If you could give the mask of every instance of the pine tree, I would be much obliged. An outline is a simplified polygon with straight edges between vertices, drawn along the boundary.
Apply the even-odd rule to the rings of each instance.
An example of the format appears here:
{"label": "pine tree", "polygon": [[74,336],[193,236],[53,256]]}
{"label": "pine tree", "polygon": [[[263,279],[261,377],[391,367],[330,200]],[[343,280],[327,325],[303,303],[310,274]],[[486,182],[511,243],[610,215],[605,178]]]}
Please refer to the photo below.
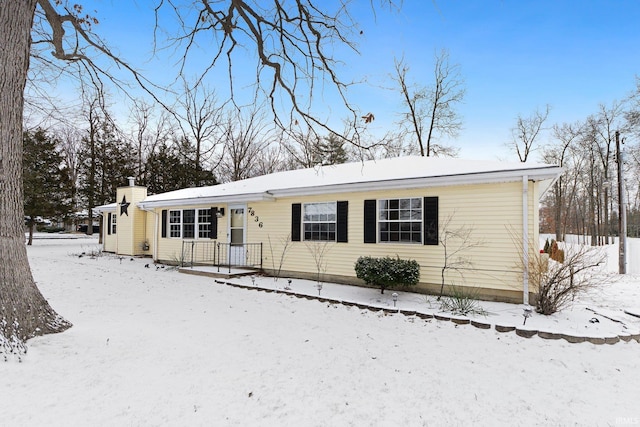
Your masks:
{"label": "pine tree", "polygon": [[24,199],[24,210],[29,230],[28,246],[32,244],[33,233],[36,222],[36,217],[53,218],[63,218],[70,213],[72,196],[69,178],[62,166],[62,158],[57,149],[56,141],[48,136],[43,130],[39,129],[34,132],[23,132],[23,177]]}
{"label": "pine tree", "polygon": [[[90,224],[92,220],[92,209],[96,206],[112,202],[118,188],[127,184],[127,177],[135,175],[136,163],[136,151],[129,141],[119,137],[118,132],[110,121],[97,117],[95,122],[90,122],[90,127],[83,139],[83,147],[80,154],[82,160],[79,169],[79,194],[82,198],[89,214]],[[86,234],[92,234],[93,226],[89,226]]]}
{"label": "pine tree", "polygon": [[319,142],[318,149],[319,154],[322,159],[322,165],[328,165],[341,164],[349,161],[348,155],[345,146],[345,141],[338,137],[336,134],[332,133],[327,137],[323,138],[323,141]]}
{"label": "pine tree", "polygon": [[156,194],[195,186],[199,183],[202,185],[214,185],[218,183],[216,178],[212,171],[203,168],[195,169],[194,152],[193,146],[186,137],[177,142],[169,145],[164,142],[159,145],[154,152],[150,153],[147,158],[145,164],[145,181],[142,183],[147,186],[149,194]]}

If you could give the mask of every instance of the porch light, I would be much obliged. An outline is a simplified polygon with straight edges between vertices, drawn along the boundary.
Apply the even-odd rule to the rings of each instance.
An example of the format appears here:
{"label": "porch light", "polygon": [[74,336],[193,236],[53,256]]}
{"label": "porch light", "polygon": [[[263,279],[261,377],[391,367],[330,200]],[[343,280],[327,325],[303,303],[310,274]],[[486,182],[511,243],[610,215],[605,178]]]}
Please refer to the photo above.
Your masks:
{"label": "porch light", "polygon": [[395,291],[392,295],[392,296],[394,307],[396,307],[396,303],[398,299],[398,295]]}
{"label": "porch light", "polygon": [[218,218],[222,218],[224,216],[225,212],[225,208],[218,208],[216,212],[216,217]]}

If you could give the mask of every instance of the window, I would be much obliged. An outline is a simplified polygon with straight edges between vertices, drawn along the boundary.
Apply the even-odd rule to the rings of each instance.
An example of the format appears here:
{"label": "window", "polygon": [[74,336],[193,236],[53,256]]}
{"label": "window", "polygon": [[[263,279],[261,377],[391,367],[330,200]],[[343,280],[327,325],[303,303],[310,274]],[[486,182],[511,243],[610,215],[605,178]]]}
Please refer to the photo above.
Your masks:
{"label": "window", "polygon": [[111,228],[111,233],[109,234],[116,234],[117,216],[118,215],[112,214],[114,215],[110,215],[111,220],[111,224],[109,225]]}
{"label": "window", "polygon": [[173,210],[169,211],[169,237],[189,239],[196,238],[196,229],[198,238],[209,238],[211,227],[211,209],[186,209],[184,210]]}
{"label": "window", "polygon": [[181,237],[181,215],[182,211],[178,210],[169,211],[170,237]]}
{"label": "window", "polygon": [[378,205],[379,242],[422,243],[422,198],[405,198],[403,199],[387,199],[379,200]]}
{"label": "window", "polygon": [[336,202],[326,202],[324,203],[307,203],[303,205],[303,229],[305,241],[336,241],[336,221],[337,213]]}
{"label": "window", "polygon": [[194,238],[195,234],[195,209],[190,209],[188,210],[183,210],[182,213],[183,218],[182,219],[182,238]]}
{"label": "window", "polygon": [[198,209],[198,238],[210,238],[211,222],[211,209]]}

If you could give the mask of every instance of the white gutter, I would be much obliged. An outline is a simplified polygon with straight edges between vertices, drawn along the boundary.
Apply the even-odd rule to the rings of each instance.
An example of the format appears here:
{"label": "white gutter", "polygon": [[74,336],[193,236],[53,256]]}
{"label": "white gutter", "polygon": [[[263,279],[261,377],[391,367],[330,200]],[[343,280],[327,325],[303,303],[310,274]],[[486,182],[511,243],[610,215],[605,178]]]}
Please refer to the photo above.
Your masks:
{"label": "white gutter", "polygon": [[238,203],[243,203],[261,201],[272,201],[275,199],[268,191],[258,193],[236,194],[195,197],[180,199],[146,200],[137,203],[138,207],[145,210],[149,208],[169,207],[180,206],[197,205],[223,203],[223,204]]}
{"label": "white gutter", "polygon": [[[471,184],[481,184],[507,182],[517,181],[521,176],[522,171],[499,171],[489,173],[485,172],[456,175],[433,176],[416,178],[405,178],[388,180],[368,181],[356,183],[333,184],[322,186],[282,189],[273,189],[269,191],[275,197],[325,194],[332,193],[398,189],[424,188]],[[528,178],[534,181],[552,179],[562,172],[562,167],[550,167],[539,170],[528,170]]]}
{"label": "white gutter", "polygon": [[528,184],[529,180],[527,175],[522,175],[522,184],[523,224],[523,241],[522,239],[523,254],[523,304],[529,304],[529,247],[528,212]]}
{"label": "white gutter", "polygon": [[[415,178],[404,178],[324,185],[286,188],[275,188],[257,192],[237,194],[218,194],[210,196],[152,200],[138,201],[138,206],[144,209],[154,207],[167,207],[224,203],[245,203],[259,201],[272,201],[278,197],[289,197],[365,191],[420,188],[439,187],[456,185],[498,183],[518,181],[523,171],[506,171],[484,172],[455,175],[432,176]],[[562,168],[553,166],[543,168],[527,170],[527,176],[529,180],[536,181],[554,179],[562,172]]]}

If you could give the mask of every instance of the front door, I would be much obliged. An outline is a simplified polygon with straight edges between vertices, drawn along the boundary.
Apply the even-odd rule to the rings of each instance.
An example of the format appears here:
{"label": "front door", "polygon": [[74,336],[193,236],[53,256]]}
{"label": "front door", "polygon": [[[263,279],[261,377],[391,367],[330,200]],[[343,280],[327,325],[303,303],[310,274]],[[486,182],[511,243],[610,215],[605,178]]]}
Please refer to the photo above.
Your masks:
{"label": "front door", "polygon": [[229,236],[230,236],[229,259],[230,265],[237,265],[241,266],[246,265],[246,259],[244,243],[245,243],[245,206],[230,206]]}

